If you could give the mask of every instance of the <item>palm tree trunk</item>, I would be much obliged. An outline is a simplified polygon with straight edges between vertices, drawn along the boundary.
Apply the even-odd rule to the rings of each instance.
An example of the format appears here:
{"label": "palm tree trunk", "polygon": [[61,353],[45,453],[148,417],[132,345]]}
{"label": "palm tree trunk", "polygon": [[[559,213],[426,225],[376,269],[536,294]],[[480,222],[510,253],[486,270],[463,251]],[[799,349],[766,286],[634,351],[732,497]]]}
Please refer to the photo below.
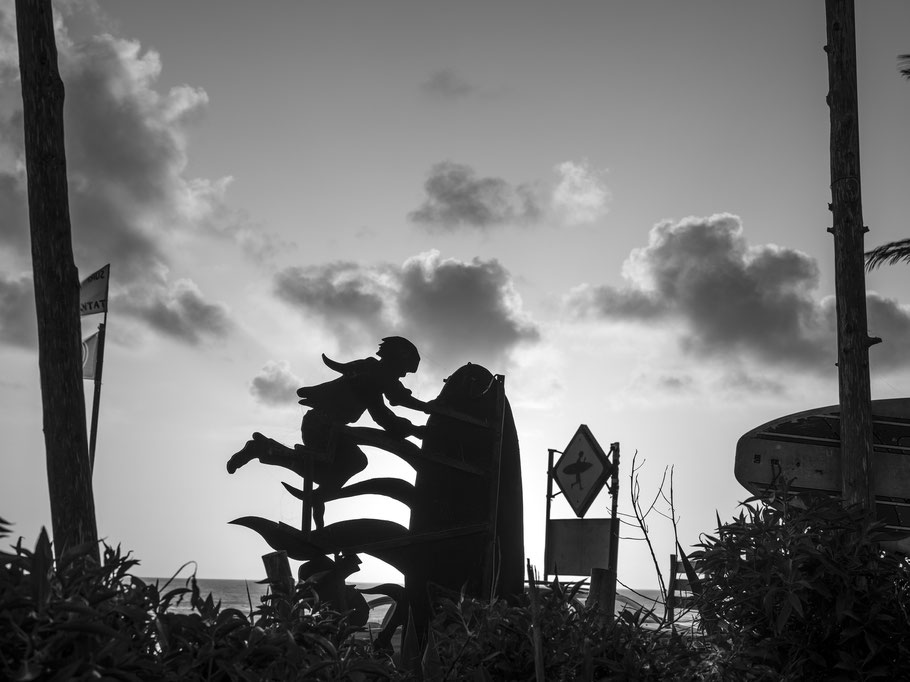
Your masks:
{"label": "palm tree trunk", "polygon": [[868,349],[871,344],[867,331],[863,244],[864,227],[862,213],[859,150],[854,7],[853,0],[826,0],[827,42],[829,81],[831,180],[833,226],[830,230],[834,236],[837,315],[839,388],[841,412],[841,474],[843,494],[846,502],[861,505],[870,515],[875,510],[871,486],[872,438],[871,395],[868,356]]}
{"label": "palm tree trunk", "polygon": [[50,0],[15,0],[23,103],[29,215],[38,331],[39,361],[47,469],[55,552],[59,560],[65,549],[90,542],[97,560],[97,531],[91,481],[81,363],[81,329],[79,311],[79,280],[72,249],[63,129],[63,84],[59,75]]}

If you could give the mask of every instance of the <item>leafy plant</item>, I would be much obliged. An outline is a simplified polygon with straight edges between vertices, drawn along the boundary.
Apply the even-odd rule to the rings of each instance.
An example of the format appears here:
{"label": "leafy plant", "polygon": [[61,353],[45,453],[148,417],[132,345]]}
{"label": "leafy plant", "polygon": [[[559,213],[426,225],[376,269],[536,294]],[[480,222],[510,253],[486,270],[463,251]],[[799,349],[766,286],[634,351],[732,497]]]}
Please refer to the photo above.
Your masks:
{"label": "leafy plant", "polygon": [[[624,611],[615,619],[594,606],[588,607],[578,598],[583,582],[566,585],[555,580],[547,586],[533,585],[521,603],[513,604],[500,600],[488,603],[465,597],[439,600],[437,614],[432,624],[432,638],[439,656],[431,679],[458,680],[525,680],[544,679],[548,681],[610,679],[658,680],[675,679],[696,679],[686,671],[695,670],[699,661],[688,638],[669,628],[655,628],[647,624],[643,612]],[[541,642],[541,653],[535,658],[535,642]],[[423,675],[430,677],[425,666]]]}
{"label": "leafy plant", "polygon": [[[55,565],[46,531],[42,531],[33,552],[17,544],[12,553],[0,553],[0,678],[17,681],[110,679],[125,680],[363,680],[392,678],[395,670],[388,658],[373,658],[369,642],[353,635],[357,632],[341,614],[322,608],[316,595],[303,583],[291,594],[272,594],[248,615],[236,609],[222,609],[210,594],[203,598],[193,575],[184,587],[169,589],[147,583],[129,573],[139,562],[106,545],[101,565],[88,559],[90,547],[66,553]],[[173,609],[186,598],[192,605],[189,613]],[[0,535],[8,525],[0,518]]]}
{"label": "leafy plant", "polygon": [[[704,535],[688,569],[700,576],[697,598],[698,626],[684,629],[644,611],[607,614],[580,601],[582,583],[545,585],[532,578],[528,592],[515,602],[475,600],[462,595],[437,600],[426,647],[418,652],[415,632],[407,632],[397,668],[390,657],[373,653],[370,641],[344,615],[327,609],[309,583],[269,595],[247,613],[220,605],[210,594],[203,597],[193,575],[180,587],[151,585],[130,574],[139,562],[108,546],[99,566],[84,549],[67,553],[55,564],[47,535],[42,531],[33,551],[18,543],[10,553],[0,553],[0,678],[24,682],[35,680],[427,680],[593,680],[597,679],[742,681],[910,679],[910,563],[905,556],[881,549],[888,535],[882,525],[826,496],[790,496],[784,489],[769,500],[749,499],[736,519],[718,524],[715,534]],[[0,538],[8,534],[8,523],[0,518]]]}
{"label": "leafy plant", "polygon": [[910,676],[910,573],[906,556],[881,549],[881,542],[890,538],[881,522],[867,520],[860,509],[844,507],[839,500],[823,495],[792,496],[780,490],[769,504],[761,504],[756,497],[746,502],[738,518],[722,525],[719,518],[717,534],[705,536],[692,557],[703,579],[699,606],[702,617],[716,629],[711,641],[723,650],[739,671],[766,672],[769,679],[813,680],[906,679]]}

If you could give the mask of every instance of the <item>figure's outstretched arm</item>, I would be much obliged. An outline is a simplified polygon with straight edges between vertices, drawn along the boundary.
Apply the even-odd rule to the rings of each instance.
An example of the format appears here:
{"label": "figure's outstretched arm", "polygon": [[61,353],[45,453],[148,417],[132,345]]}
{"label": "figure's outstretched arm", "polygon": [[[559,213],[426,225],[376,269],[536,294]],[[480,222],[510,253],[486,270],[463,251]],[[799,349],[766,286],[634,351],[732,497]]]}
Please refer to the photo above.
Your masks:
{"label": "figure's outstretched arm", "polygon": [[402,394],[395,396],[388,396],[390,404],[404,407],[418,411],[427,413],[428,403],[415,398],[408,390],[407,394],[402,393]]}
{"label": "figure's outstretched arm", "polygon": [[423,427],[415,425],[407,419],[397,415],[380,399],[368,407],[369,414],[378,425],[391,434],[403,438],[411,435],[422,437],[423,431]]}

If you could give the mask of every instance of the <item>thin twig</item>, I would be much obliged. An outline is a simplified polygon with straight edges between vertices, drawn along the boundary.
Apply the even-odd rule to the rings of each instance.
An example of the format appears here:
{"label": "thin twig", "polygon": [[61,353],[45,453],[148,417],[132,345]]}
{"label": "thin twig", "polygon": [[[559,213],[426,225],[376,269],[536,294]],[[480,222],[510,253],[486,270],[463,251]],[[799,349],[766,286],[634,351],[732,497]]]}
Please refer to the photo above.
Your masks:
{"label": "thin twig", "polygon": [[[633,511],[644,534],[644,538],[647,543],[651,557],[655,567],[658,579],[660,591],[664,602],[666,601],[667,592],[662,572],[652,543],[649,535],[645,518],[647,514],[643,514],[641,510],[640,499],[640,487],[638,477],[638,471],[640,467],[635,466],[638,452],[636,449],[633,459],[632,470],[630,474],[631,482],[630,486],[632,498],[632,505]],[[666,468],[664,474],[664,481],[666,476]],[[663,480],[660,486],[663,487]]]}

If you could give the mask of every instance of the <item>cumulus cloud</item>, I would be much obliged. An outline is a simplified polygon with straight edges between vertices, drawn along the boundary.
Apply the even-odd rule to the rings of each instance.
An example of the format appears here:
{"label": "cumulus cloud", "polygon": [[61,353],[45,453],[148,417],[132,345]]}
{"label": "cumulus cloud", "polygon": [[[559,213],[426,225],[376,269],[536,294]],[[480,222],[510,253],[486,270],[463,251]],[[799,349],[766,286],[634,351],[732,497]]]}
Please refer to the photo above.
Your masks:
{"label": "cumulus cloud", "polygon": [[600,173],[591,168],[587,163],[567,161],[554,166],[555,181],[537,181],[513,184],[503,178],[481,177],[468,165],[446,161],[433,165],[424,186],[426,198],[418,208],[407,215],[410,220],[426,228],[447,230],[468,229],[486,230],[502,226],[517,225],[524,226],[546,222],[570,226],[593,222],[608,212],[611,195]]}
{"label": "cumulus cloud", "polygon": [[560,178],[553,191],[552,200],[554,210],[563,217],[567,225],[576,225],[593,222],[607,213],[611,194],[602,177],[586,163],[567,161],[557,165],[555,170]]}
{"label": "cumulus cloud", "polygon": [[736,368],[732,371],[724,374],[715,382],[714,387],[722,392],[746,392],[751,394],[782,395],[786,394],[786,387],[783,383],[772,378],[752,375],[740,368]]}
{"label": "cumulus cloud", "polygon": [[380,267],[366,268],[351,262],[337,262],[323,265],[303,267],[289,267],[278,272],[274,278],[274,291],[280,299],[296,308],[318,317],[327,325],[343,345],[351,345],[354,339],[387,325],[396,287],[396,275],[390,268]]}
{"label": "cumulus cloud", "polygon": [[[875,367],[892,368],[908,365],[907,347],[910,342],[910,305],[901,304],[894,299],[882,296],[876,292],[868,292],[866,297],[868,326],[869,334],[883,339],[883,343],[873,346],[870,350],[870,361]],[[832,329],[836,324],[836,315],[835,304],[833,298],[826,303]]]}
{"label": "cumulus cloud", "polygon": [[37,325],[35,313],[34,292],[31,276],[23,276],[16,278],[7,278],[0,276],[0,342],[19,347],[28,348],[35,348],[37,344]]}
{"label": "cumulus cloud", "polygon": [[250,392],[256,399],[264,404],[274,406],[282,406],[295,405],[297,400],[296,390],[302,385],[302,381],[291,372],[289,365],[286,361],[268,361],[257,376],[252,379],[250,386]]}
{"label": "cumulus cloud", "polygon": [[432,228],[453,229],[464,227],[482,229],[497,225],[534,222],[542,215],[540,203],[533,186],[526,184],[512,185],[501,178],[489,177],[478,177],[473,169],[465,165],[446,161],[433,165],[425,183],[426,199],[422,205],[408,216],[410,220]]}
{"label": "cumulus cloud", "polygon": [[366,334],[376,338],[391,334],[402,334],[415,342],[427,362],[446,370],[468,361],[495,366],[507,361],[510,352],[519,344],[536,342],[540,335],[536,326],[524,313],[509,272],[496,260],[473,259],[469,262],[441,258],[438,252],[432,251],[408,259],[400,268],[388,265],[365,266],[348,263],[285,269],[275,276],[275,294],[309,318],[319,320],[347,342]]}
{"label": "cumulus cloud", "polygon": [[[115,273],[114,288],[166,291],[174,236],[215,234],[229,237],[247,245],[257,245],[236,214],[227,207],[226,197],[231,178],[187,178],[189,125],[203,116],[209,100],[204,90],[184,85],[160,93],[156,88],[162,67],[159,55],[153,50],[143,51],[139,43],[104,34],[77,43],[70,39],[61,14],[56,19],[59,70],[66,89],[64,115],[70,210],[75,261],[87,272],[109,261]],[[15,262],[25,265],[29,257],[21,102],[12,3],[0,4],[0,37],[7,38],[0,53],[0,169],[0,212],[3,216],[0,246]],[[157,317],[151,313],[141,316],[155,328],[173,332],[183,325],[164,321],[166,305]],[[193,339],[192,333],[176,333],[183,340]],[[191,301],[184,292],[182,303]]]}
{"label": "cumulus cloud", "polygon": [[474,357],[489,357],[501,362],[506,351],[523,342],[533,342],[539,339],[539,330],[522,312],[521,302],[508,271],[495,259],[485,261],[475,257],[469,262],[441,258],[436,250],[410,258],[405,262],[401,272],[398,307],[405,329],[415,338],[424,338],[429,354],[437,356],[440,362],[453,357],[457,365]]}
{"label": "cumulus cloud", "polygon": [[0,79],[13,78],[18,77],[18,50],[15,17],[13,9],[15,3],[11,0],[4,0],[0,5]]}
{"label": "cumulus cloud", "polygon": [[228,309],[224,304],[208,301],[192,281],[182,278],[169,287],[162,287],[152,290],[128,291],[111,300],[111,308],[117,308],[120,312],[142,321],[155,330],[174,339],[196,346],[204,341],[216,341],[224,339],[233,327]]}
{"label": "cumulus cloud", "polygon": [[444,100],[458,100],[478,93],[478,89],[459,76],[452,69],[447,68],[434,71],[420,86],[420,90],[428,96]]}
{"label": "cumulus cloud", "polygon": [[[819,282],[818,266],[812,257],[795,250],[772,245],[748,245],[739,218],[728,213],[709,217],[660,222],[651,230],[648,247],[633,250],[624,267],[625,287],[582,286],[568,296],[567,305],[577,315],[615,321],[634,321],[678,326],[681,349],[694,356],[730,362],[745,359],[757,360],[766,367],[795,367],[816,373],[829,372],[836,359],[835,313],[833,297],[819,300],[812,295]],[[894,301],[869,294],[869,329],[879,329],[894,348],[905,347],[910,338],[910,311]],[[875,356],[881,366],[896,366],[906,363],[896,351]],[[744,385],[744,374],[731,379]],[[775,390],[769,382],[764,389]]]}

